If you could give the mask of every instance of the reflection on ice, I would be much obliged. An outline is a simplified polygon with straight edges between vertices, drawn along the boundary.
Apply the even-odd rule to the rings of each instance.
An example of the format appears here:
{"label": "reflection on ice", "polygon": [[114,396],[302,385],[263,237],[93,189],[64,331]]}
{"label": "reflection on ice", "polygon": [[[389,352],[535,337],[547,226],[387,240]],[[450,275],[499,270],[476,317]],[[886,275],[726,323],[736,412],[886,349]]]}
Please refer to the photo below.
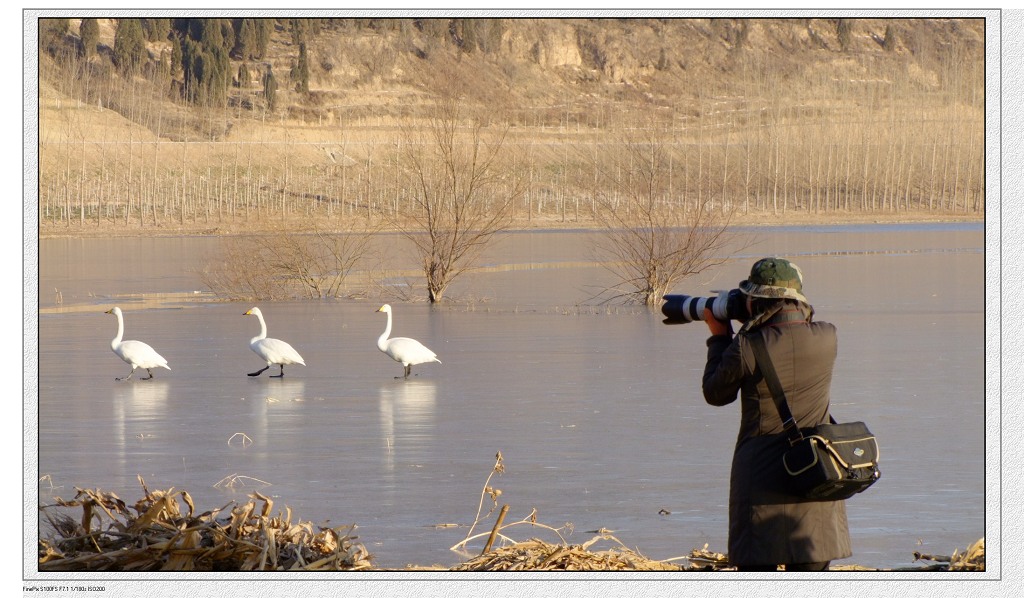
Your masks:
{"label": "reflection on ice", "polygon": [[423,437],[433,436],[436,395],[436,383],[431,380],[403,380],[399,382],[383,384],[379,389],[379,403],[381,435],[385,441],[385,464],[390,473],[394,468],[394,456],[397,451],[409,449],[415,451],[421,446]]}
{"label": "reflection on ice", "polygon": [[247,432],[254,441],[265,445],[276,422],[276,418],[286,416],[300,409],[304,401],[305,381],[300,379],[275,379],[261,386],[260,390],[249,400],[256,403],[250,407],[253,420],[250,426],[251,432]]}
{"label": "reflection on ice", "polygon": [[266,388],[261,390],[258,396],[263,396],[266,404],[283,404],[286,406],[293,406],[304,401],[305,380],[300,379],[276,379],[268,384]]}
{"label": "reflection on ice", "polygon": [[139,452],[139,444],[164,434],[169,391],[171,381],[154,379],[152,380],[131,380],[113,385],[112,399],[113,411],[113,423],[112,438],[120,468],[135,454]]}
{"label": "reflection on ice", "polygon": [[126,438],[143,438],[154,433],[155,429],[166,417],[169,390],[172,382],[165,380],[154,379],[143,381],[127,381],[126,383],[113,385],[112,399],[113,403],[117,438],[123,443]]}

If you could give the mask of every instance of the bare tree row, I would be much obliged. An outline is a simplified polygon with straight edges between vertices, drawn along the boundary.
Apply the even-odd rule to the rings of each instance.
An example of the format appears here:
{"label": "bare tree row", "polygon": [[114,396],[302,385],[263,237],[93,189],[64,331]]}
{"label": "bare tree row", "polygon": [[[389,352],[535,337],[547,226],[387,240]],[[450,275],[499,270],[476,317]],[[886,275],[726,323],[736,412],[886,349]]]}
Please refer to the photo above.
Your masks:
{"label": "bare tree row", "polygon": [[[247,221],[286,217],[373,218],[376,214],[417,216],[415,199],[399,172],[398,161],[409,160],[409,141],[349,144],[344,164],[331,163],[317,148],[322,144],[140,141],[96,142],[71,133],[64,140],[44,140],[42,151],[54,165],[41,171],[39,195],[41,225],[85,226],[104,222],[134,227]],[[882,212],[909,211],[980,213],[984,208],[984,143],[980,123],[947,114],[937,118],[883,122],[825,121],[810,125],[769,123],[751,132],[732,122],[661,131],[673,136],[666,145],[669,183],[661,200],[669,203],[710,201],[737,206],[743,212],[777,213]],[[511,136],[505,143],[520,148],[521,160],[506,167],[524,170],[528,186],[511,207],[511,216],[520,222],[542,217],[577,222],[596,218],[592,182],[601,177],[581,154],[616,154],[624,149],[606,132],[538,141]]]}

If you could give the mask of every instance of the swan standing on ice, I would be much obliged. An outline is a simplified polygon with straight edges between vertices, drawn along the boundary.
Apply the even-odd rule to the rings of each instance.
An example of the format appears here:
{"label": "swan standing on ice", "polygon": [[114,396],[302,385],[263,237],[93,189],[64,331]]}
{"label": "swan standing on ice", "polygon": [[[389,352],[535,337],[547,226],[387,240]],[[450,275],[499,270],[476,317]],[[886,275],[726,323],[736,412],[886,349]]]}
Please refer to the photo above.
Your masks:
{"label": "swan standing on ice", "polygon": [[256,377],[276,363],[280,366],[280,373],[270,377],[283,377],[283,366],[287,364],[297,364],[306,365],[299,353],[286,342],[272,338],[267,338],[267,329],[265,321],[259,308],[253,307],[242,315],[254,315],[258,318],[261,330],[260,334],[250,340],[250,348],[266,362],[266,367],[247,375]]}
{"label": "swan standing on ice", "polygon": [[424,363],[433,362],[441,363],[435,353],[416,340],[404,337],[388,338],[392,329],[392,310],[390,304],[385,304],[376,311],[387,313],[387,322],[385,330],[378,340],[377,345],[380,350],[404,366],[404,379],[408,378],[411,372],[411,366]]}
{"label": "swan standing on ice", "polygon": [[170,370],[166,360],[147,344],[141,341],[131,340],[122,341],[124,326],[122,311],[118,306],[104,312],[116,316],[118,324],[117,334],[111,342],[111,350],[132,367],[131,372],[126,376],[114,379],[119,381],[130,379],[138,367],[145,368],[149,375],[145,380],[153,378],[151,368],[162,367]]}

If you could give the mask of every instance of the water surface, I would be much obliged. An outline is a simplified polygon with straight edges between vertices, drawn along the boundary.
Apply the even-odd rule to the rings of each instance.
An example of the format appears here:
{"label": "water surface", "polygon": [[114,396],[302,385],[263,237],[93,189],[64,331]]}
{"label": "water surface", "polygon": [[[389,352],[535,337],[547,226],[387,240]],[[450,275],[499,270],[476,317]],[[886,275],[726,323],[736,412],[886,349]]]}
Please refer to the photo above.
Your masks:
{"label": "water surface", "polygon": [[[603,528],[652,559],[675,558],[704,545],[725,552],[729,463],[739,419],[738,406],[709,407],[700,394],[707,328],[701,323],[666,327],[659,313],[636,307],[597,306],[589,298],[614,281],[590,256],[591,231],[510,233],[481,257],[485,270],[462,279],[449,292],[457,301],[443,307],[395,301],[394,335],[415,337],[435,351],[443,363],[414,366],[412,379],[375,347],[386,321],[377,301],[337,300],[261,304],[271,336],[289,341],[309,365],[287,367],[284,379],[246,376],[264,365],[247,347],[259,324],[243,314],[252,304],[186,301],[190,293],[205,291],[196,273],[217,249],[217,238],[57,239],[40,241],[38,444],[39,501],[73,497],[75,487],[103,488],[132,503],[140,497],[139,475],[151,489],[187,489],[202,509],[218,508],[258,490],[301,519],[332,526],[353,524],[380,567],[457,563],[465,557],[448,550],[467,535],[497,451],[504,456],[505,473],[490,480],[510,509],[506,523],[536,514],[538,522],[565,529],[568,541],[581,544]],[[911,565],[914,551],[947,555],[985,535],[984,234],[980,225],[871,226],[757,229],[755,246],[675,291],[698,295],[735,286],[758,256],[789,255],[802,267],[818,319],[836,323],[841,337],[833,387],[833,414],[840,420],[865,419],[881,441],[883,478],[875,487],[847,502],[855,556],[844,561],[877,568]],[[125,309],[126,337],[146,341],[167,358],[173,371],[157,370],[153,380],[114,382],[130,369],[109,350],[117,321],[103,312],[115,303]],[[524,526],[508,530],[514,539],[558,539],[549,532]],[[380,241],[409,266],[398,237],[382,236]],[[490,530],[493,515],[476,530]]]}

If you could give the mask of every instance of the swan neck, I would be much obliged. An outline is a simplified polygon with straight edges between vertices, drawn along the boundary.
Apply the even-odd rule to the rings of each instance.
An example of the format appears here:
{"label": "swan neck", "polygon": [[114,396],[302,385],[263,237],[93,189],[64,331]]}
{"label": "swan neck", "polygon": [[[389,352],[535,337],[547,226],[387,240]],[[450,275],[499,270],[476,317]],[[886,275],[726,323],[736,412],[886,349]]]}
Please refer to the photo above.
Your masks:
{"label": "swan neck", "polygon": [[115,317],[116,315],[118,325],[117,334],[111,342],[111,346],[115,347],[121,343],[123,337],[124,329],[123,317],[121,313],[114,312]]}
{"label": "swan neck", "polygon": [[378,340],[378,348],[383,351],[385,350],[388,338],[391,332],[392,328],[392,315],[390,311],[386,312],[387,317],[387,321],[386,326],[384,331]]}
{"label": "swan neck", "polygon": [[260,334],[253,338],[251,342],[254,342],[266,338],[267,334],[267,329],[264,318],[261,313],[256,313],[260,326]]}

